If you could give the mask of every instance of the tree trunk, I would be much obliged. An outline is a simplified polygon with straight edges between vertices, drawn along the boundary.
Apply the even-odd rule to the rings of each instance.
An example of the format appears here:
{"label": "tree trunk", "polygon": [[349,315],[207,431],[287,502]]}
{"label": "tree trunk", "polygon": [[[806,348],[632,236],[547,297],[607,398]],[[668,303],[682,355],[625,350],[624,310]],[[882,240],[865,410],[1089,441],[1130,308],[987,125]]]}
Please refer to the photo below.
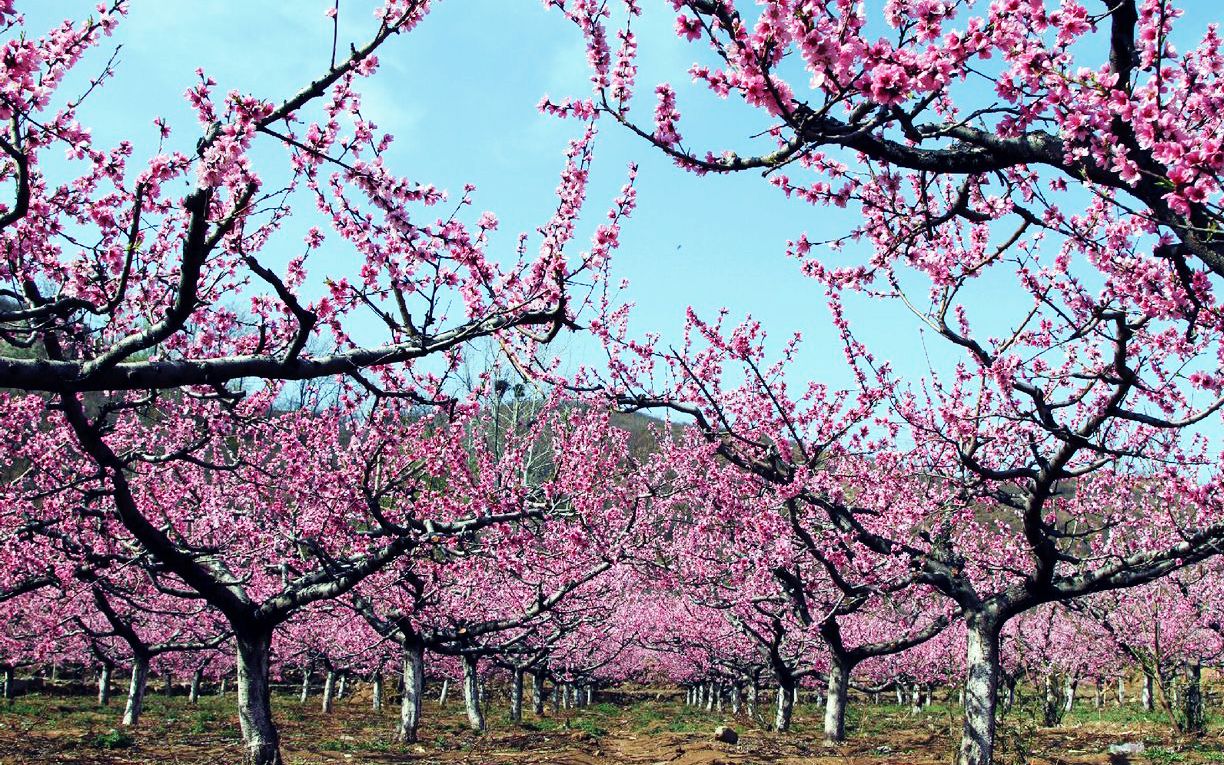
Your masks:
{"label": "tree trunk", "polygon": [[1068,677],[1066,681],[1063,710],[1064,714],[1068,714],[1073,710],[1076,698],[1078,683],[1078,678]]}
{"label": "tree trunk", "polygon": [[1102,679],[1098,677],[1095,682],[1094,709],[1101,710],[1104,705],[1104,683]]}
{"label": "tree trunk", "polygon": [[1201,665],[1199,659],[1193,659],[1184,663],[1184,682],[1185,688],[1182,698],[1184,732],[1194,736],[1202,736],[1206,730],[1201,687]]}
{"label": "tree trunk", "polygon": [[327,713],[332,712],[336,685],[337,673],[329,669],[326,675],[322,700],[321,705],[322,712]]}
{"label": "tree trunk", "polygon": [[193,704],[197,704],[199,699],[201,685],[203,677],[203,668],[197,668],[194,672],[192,678],[189,691],[189,703]]}
{"label": "tree trunk", "polygon": [[1122,708],[1125,704],[1126,698],[1126,692],[1125,679],[1122,675],[1117,678],[1117,696],[1118,706]]}
{"label": "tree trunk", "polygon": [[462,659],[463,669],[463,685],[465,708],[470,726],[473,730],[479,732],[485,730],[486,725],[480,705],[479,692],[478,659],[474,656],[464,655]]}
{"label": "tree trunk", "polygon": [[830,663],[828,673],[826,706],[824,722],[824,737],[826,742],[839,743],[845,741],[845,714],[847,702],[849,677],[851,669],[847,664],[834,658]]}
{"label": "tree trunk", "polygon": [[126,726],[137,726],[143,709],[143,702],[146,689],[149,659],[143,656],[134,658],[132,667],[128,694],[122,724]]}
{"label": "tree trunk", "polygon": [[309,694],[311,682],[311,669],[307,666],[303,666],[302,671],[302,680],[300,692],[299,701],[302,705],[307,702]]}
{"label": "tree trunk", "polygon": [[169,696],[173,695],[173,677],[172,673],[168,672],[164,674],[164,685],[163,689],[164,695]]}
{"label": "tree trunk", "polygon": [[[404,648],[402,658],[402,681],[403,689],[401,700],[400,720],[396,736],[397,740],[402,743],[416,743],[418,734],[424,687],[424,646],[418,643]],[[443,696],[445,695],[446,681],[444,680]]]}
{"label": "tree trunk", "polygon": [[1141,700],[1144,711],[1154,711],[1155,706],[1154,689],[1154,678],[1152,674],[1145,670],[1143,684],[1141,692]]}
{"label": "tree trunk", "polygon": [[383,678],[381,669],[374,671],[372,678],[372,710],[376,713],[381,713],[383,706]]}
{"label": "tree trunk", "polygon": [[731,686],[731,710],[733,715],[739,715],[741,711],[742,697],[742,687],[738,681]]}
{"label": "tree trunk", "polygon": [[525,669],[518,667],[514,667],[512,674],[512,680],[510,698],[510,720],[516,724],[522,722],[522,712],[524,689],[524,677]]}
{"label": "tree trunk", "polygon": [[271,707],[271,692],[269,684],[270,666],[271,632],[264,634],[237,636],[237,675],[239,718],[241,732],[245,748],[243,765],[282,765],[279,747],[279,734],[273,721]]}
{"label": "tree trunk", "polygon": [[922,706],[921,686],[916,682],[911,688],[910,693],[910,710],[911,716],[916,716],[921,712]]}
{"label": "tree trunk", "polygon": [[336,699],[339,700],[344,698],[347,688],[348,672],[341,672],[339,675],[339,681],[337,686]]}
{"label": "tree trunk", "polygon": [[218,692],[221,697],[225,696],[227,688],[227,678],[222,676],[220,683]]}
{"label": "tree trunk", "polygon": [[904,688],[903,683],[897,682],[894,687],[897,706],[902,706],[904,703]]}
{"label": "tree trunk", "polygon": [[113,667],[110,663],[105,663],[101,667],[99,674],[98,685],[98,702],[99,706],[105,707],[109,705],[110,701],[111,683]]}
{"label": "tree trunk", "polygon": [[999,645],[999,625],[993,620],[970,614],[967,620],[967,674],[965,686],[966,697],[962,740],[960,746],[958,765],[991,765],[995,735],[995,712],[997,688],[1000,668]]}
{"label": "tree trunk", "polygon": [[0,669],[0,694],[7,703],[11,705],[15,692],[15,677],[14,668],[9,665],[3,665]]}
{"label": "tree trunk", "polygon": [[776,731],[783,732],[788,731],[790,727],[794,703],[794,697],[793,688],[789,685],[785,683],[780,683],[778,688],[775,721],[774,727]]}
{"label": "tree trunk", "polygon": [[1043,708],[1043,723],[1045,727],[1052,727],[1059,724],[1063,714],[1065,699],[1060,690],[1057,676],[1052,673],[1046,673],[1044,684],[1045,698]]}
{"label": "tree trunk", "polygon": [[439,706],[444,707],[447,705],[449,692],[449,678],[444,678],[443,681],[439,696]]}
{"label": "tree trunk", "polygon": [[724,703],[724,691],[721,684],[716,684],[714,687],[715,691],[716,709],[719,713],[723,713]]}
{"label": "tree trunk", "polygon": [[532,697],[533,713],[537,716],[542,716],[544,713],[545,695],[545,680],[546,670],[542,668],[536,671],[533,675]]}
{"label": "tree trunk", "polygon": [[759,700],[759,694],[760,692],[759,685],[756,675],[749,679],[747,698],[747,710],[749,716],[755,718],[756,713]]}
{"label": "tree trunk", "polygon": [[716,687],[714,683],[710,682],[706,688],[706,702],[705,709],[708,713],[714,711],[715,705]]}

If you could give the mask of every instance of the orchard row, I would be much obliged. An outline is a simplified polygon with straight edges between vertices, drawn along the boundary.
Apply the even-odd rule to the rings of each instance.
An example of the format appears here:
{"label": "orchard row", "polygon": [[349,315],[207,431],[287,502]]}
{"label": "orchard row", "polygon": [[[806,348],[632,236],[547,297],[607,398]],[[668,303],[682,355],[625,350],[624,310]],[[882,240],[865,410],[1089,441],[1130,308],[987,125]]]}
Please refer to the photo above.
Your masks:
{"label": "orchard row", "polygon": [[[493,213],[474,214],[474,186],[454,197],[397,169],[394,139],[363,110],[362,87],[396,46],[428,32],[426,0],[380,0],[363,39],[343,47],[337,6],[320,19],[336,42],[298,89],[274,98],[224,91],[201,69],[185,96],[200,129],[182,139],[165,116],[155,119],[149,152],[130,139],[104,146],[84,124],[117,69],[102,47],[129,10],[117,0],[48,31],[29,28],[11,0],[0,0],[0,179],[8,193],[0,207],[0,555],[0,662],[11,668],[67,665],[133,673],[126,716],[135,724],[148,672],[233,679],[246,761],[254,765],[283,761],[269,687],[274,678],[397,675],[403,688],[398,737],[415,738],[426,674],[462,684],[473,727],[481,727],[480,677],[505,672],[520,711],[527,677],[571,690],[630,680],[687,684],[697,700],[757,704],[761,687],[776,688],[775,727],[786,729],[798,687],[819,688],[826,698],[825,738],[841,741],[849,690],[953,686],[964,705],[959,765],[990,764],[997,716],[1023,678],[1048,690],[1047,720],[1056,719],[1064,686],[1137,675],[1180,731],[1201,731],[1200,666],[1218,658],[1218,555],[1224,548],[1219,421],[1224,402],[1224,314],[1213,292],[1224,273],[1220,178],[1224,168],[1224,59],[1215,27],[1193,30],[1171,0],[1120,0],[1103,7],[1029,0],[889,2],[878,19],[856,0],[671,0],[678,38],[699,43],[689,75],[759,129],[737,149],[693,146],[674,85],[657,86],[652,120],[637,112],[639,3],[551,0],[586,46],[592,92],[539,104],[542,114],[573,126],[549,218],[508,244]],[[676,337],[634,325],[631,288],[619,285],[613,258],[638,204],[636,163],[600,218],[588,213],[599,130],[635,135],[644,159],[663,157],[698,175],[760,171],[784,194],[838,214],[826,240],[796,235],[788,249],[828,310],[837,349],[769,342],[762,324],[690,308]],[[872,341],[910,322],[923,331],[925,365],[908,370],[877,355]],[[550,342],[572,332],[597,361],[559,358]]]}

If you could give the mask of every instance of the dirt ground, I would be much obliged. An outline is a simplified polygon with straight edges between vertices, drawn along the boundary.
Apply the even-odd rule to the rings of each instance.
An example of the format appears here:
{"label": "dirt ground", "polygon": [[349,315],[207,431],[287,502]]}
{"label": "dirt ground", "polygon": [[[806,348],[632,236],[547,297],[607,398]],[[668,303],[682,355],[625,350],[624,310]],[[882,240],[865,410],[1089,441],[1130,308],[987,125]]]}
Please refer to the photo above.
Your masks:
{"label": "dirt ground", "polygon": [[[391,740],[397,710],[390,703],[380,715],[371,712],[368,693],[359,692],[338,702],[332,714],[322,714],[316,697],[303,706],[289,694],[278,698],[276,707],[288,765],[383,763],[533,765],[728,765],[735,763],[771,765],[945,765],[952,761],[956,709],[935,705],[916,717],[898,706],[855,704],[849,722],[849,742],[837,748],[826,747],[820,739],[821,708],[799,705],[792,731],[786,734],[767,732],[747,717],[694,710],[650,694],[606,694],[608,700],[590,707],[529,717],[520,728],[509,724],[501,698],[491,700],[488,731],[480,736],[467,730],[460,705],[427,704],[419,745],[397,745]],[[225,697],[209,696],[193,707],[184,697],[150,694],[141,726],[131,732],[119,728],[123,699],[101,710],[86,696],[28,695],[0,709],[0,765],[42,763],[226,765],[240,761],[233,693]],[[1189,763],[1224,762],[1224,740],[1214,725],[1206,739],[1179,742],[1159,715],[1131,708],[1076,711],[1063,727],[1040,729],[1022,708],[1001,721],[997,761],[1001,764],[1061,765],[1075,763],[1109,763],[1108,746],[1113,743],[1144,742],[1147,751],[1130,759],[1132,763]],[[714,742],[711,733],[720,724],[730,724],[741,734],[738,746]]]}

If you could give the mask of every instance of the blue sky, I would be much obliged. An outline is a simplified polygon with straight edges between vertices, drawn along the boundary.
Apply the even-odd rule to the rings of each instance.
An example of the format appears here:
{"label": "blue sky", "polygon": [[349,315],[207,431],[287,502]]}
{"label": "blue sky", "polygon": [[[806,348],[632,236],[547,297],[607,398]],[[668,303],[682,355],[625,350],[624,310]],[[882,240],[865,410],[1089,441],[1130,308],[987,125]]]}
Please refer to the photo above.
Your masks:
{"label": "blue sky", "polygon": [[[381,72],[362,86],[367,114],[397,137],[390,164],[412,179],[459,191],[467,181],[477,185],[476,209],[495,211],[502,223],[500,245],[512,249],[514,233],[541,224],[551,211],[563,147],[579,126],[539,114],[535,107],[542,96],[586,95],[590,87],[580,35],[558,13],[546,11],[538,0],[454,0],[440,3],[412,34],[394,40],[380,52]],[[607,122],[598,143],[587,221],[597,222],[624,179],[627,162],[639,162],[639,210],[625,228],[613,271],[631,282],[627,297],[637,305],[633,327],[676,339],[688,304],[708,316],[724,306],[735,316],[751,314],[763,322],[778,346],[795,330],[808,338],[799,374],[837,383],[847,381],[819,286],[800,276],[797,264],[784,256],[785,242],[807,231],[815,240],[848,228],[847,211],[818,209],[786,198],[754,174],[700,178],[681,171],[625,131]],[[332,0],[132,0],[130,16],[81,71],[93,73],[117,43],[122,45],[118,76],[86,107],[84,119],[104,145],[126,138],[136,142],[138,158],[154,152],[153,117],[168,115],[181,147],[192,147],[199,131],[181,96],[201,66],[218,82],[218,92],[234,89],[277,100],[293,92],[327,65],[332,28],[323,15]],[[649,118],[655,84],[666,79],[678,84],[686,138],[743,138],[762,129],[759,118],[734,102],[720,102],[686,84],[695,50],[674,37],[669,3],[646,0],[646,18],[636,26],[641,53],[639,117]],[[878,356],[889,358],[902,372],[921,373],[927,367],[918,322],[897,305],[859,305],[851,318]],[[18,4],[27,13],[29,33],[37,34],[64,17],[88,15],[93,2],[43,0]],[[341,0],[341,43],[363,40],[373,28],[373,0]],[[980,282],[974,300],[993,311],[1022,308],[1006,279]],[[957,355],[935,340],[928,346],[938,366]],[[287,234],[279,243],[295,254],[300,237]],[[1201,29],[1206,2],[1185,26]]]}

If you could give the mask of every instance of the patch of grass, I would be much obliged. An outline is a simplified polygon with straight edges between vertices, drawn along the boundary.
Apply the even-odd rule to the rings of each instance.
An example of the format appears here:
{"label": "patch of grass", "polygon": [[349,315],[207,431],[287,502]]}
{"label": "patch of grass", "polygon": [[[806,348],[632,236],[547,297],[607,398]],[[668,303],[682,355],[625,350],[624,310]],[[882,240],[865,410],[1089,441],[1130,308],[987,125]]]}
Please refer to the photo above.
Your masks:
{"label": "patch of grass", "polygon": [[299,705],[295,706],[289,706],[277,711],[284,719],[295,721],[300,721],[306,718],[306,711],[302,706]]}
{"label": "patch of grass", "polygon": [[1160,725],[1168,725],[1168,719],[1166,713],[1162,710],[1147,711],[1138,706],[1130,705],[1122,707],[1110,706],[1097,710],[1090,704],[1077,704],[1064,718],[1064,723],[1100,721],[1121,724],[1150,723]]}
{"label": "patch of grass", "polygon": [[692,733],[705,732],[722,723],[722,716],[702,710],[685,708],[680,710],[667,721],[666,730],[673,732]]}
{"label": "patch of grass", "polygon": [[586,718],[581,718],[569,721],[569,728],[582,731],[596,738],[602,737],[607,734],[607,730],[594,721]]}
{"label": "patch of grass", "polygon": [[214,710],[198,710],[192,717],[192,721],[188,731],[194,735],[199,735],[207,732],[210,727],[216,723],[218,715]]}
{"label": "patch of grass", "polygon": [[12,714],[20,716],[25,716],[42,715],[46,713],[45,704],[45,700],[34,700],[38,698],[34,696],[27,696],[20,700],[11,700],[7,703],[0,701],[0,714]]}
{"label": "patch of grass", "polygon": [[1144,754],[1149,761],[1155,763],[1167,763],[1184,762],[1187,758],[1185,753],[1174,749],[1158,746],[1154,746],[1147,749]]}
{"label": "patch of grass", "polygon": [[96,748],[109,750],[127,748],[133,745],[134,740],[127,732],[116,729],[111,729],[104,733],[95,735],[89,742],[92,747]]}
{"label": "patch of grass", "polygon": [[559,730],[563,727],[563,722],[551,717],[540,717],[532,721],[524,721],[518,726],[527,731],[546,732],[551,732]]}

